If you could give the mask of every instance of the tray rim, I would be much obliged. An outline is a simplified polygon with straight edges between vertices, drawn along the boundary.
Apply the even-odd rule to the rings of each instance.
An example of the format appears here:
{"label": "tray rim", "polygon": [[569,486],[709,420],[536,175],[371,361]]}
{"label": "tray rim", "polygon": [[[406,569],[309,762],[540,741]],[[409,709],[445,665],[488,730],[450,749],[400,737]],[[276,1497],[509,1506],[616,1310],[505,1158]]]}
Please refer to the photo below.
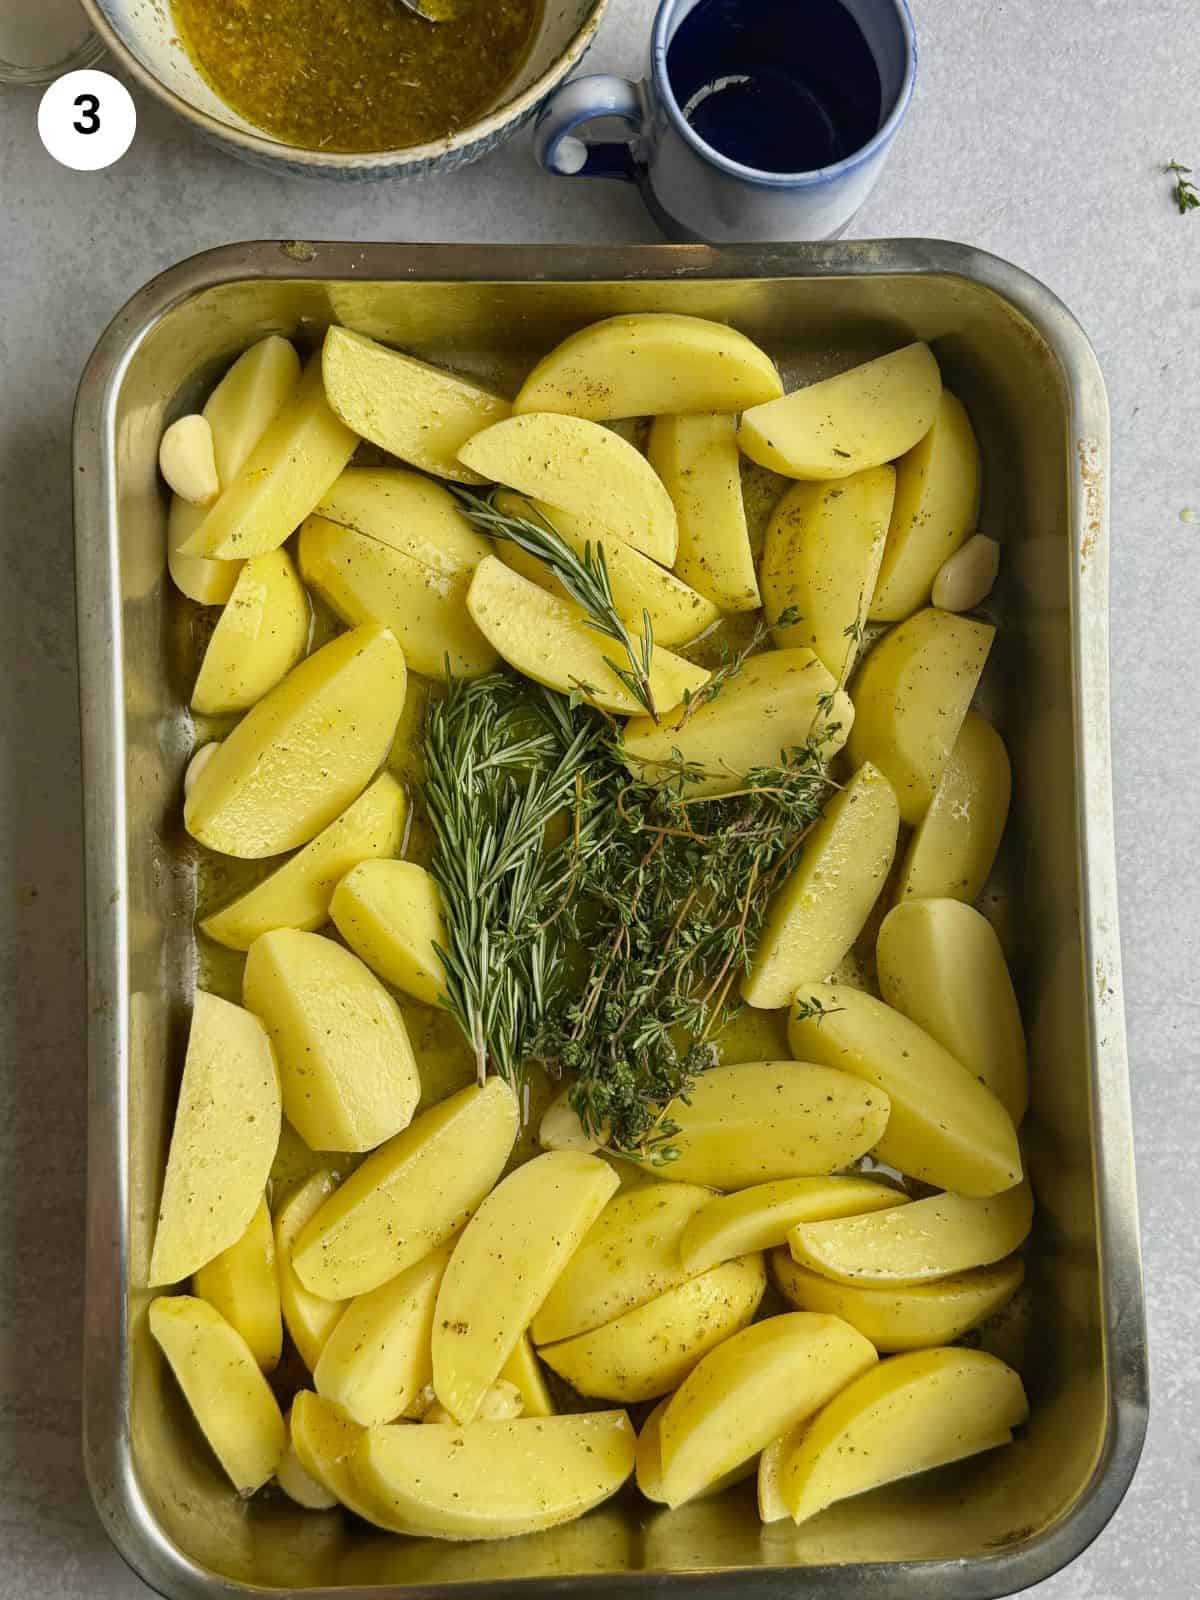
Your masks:
{"label": "tray rim", "polygon": [[[77,393],[73,429],[75,558],[86,880],[88,1100],[83,1452],[91,1496],[106,1532],[127,1563],[158,1592],[185,1600],[281,1592],[222,1578],[186,1558],[157,1526],[137,1487],[128,1433],[129,1371],[123,1296],[127,1279],[127,1105],[124,1093],[124,1045],[128,1035],[127,928],[122,899],[125,866],[121,666],[113,425],[122,379],[142,340],[179,303],[222,284],[250,279],[529,283],[907,276],[963,278],[992,291],[1032,325],[1057,360],[1066,392],[1070,441],[1071,643],[1080,794],[1080,911],[1089,1026],[1098,1249],[1111,1427],[1092,1479],[1068,1514],[1012,1551],[964,1561],[926,1561],[648,1573],[595,1573],[566,1579],[530,1578],[509,1586],[536,1600],[580,1587],[596,1597],[686,1586],[708,1600],[755,1594],[769,1600],[800,1587],[840,1600],[996,1600],[1042,1581],[1074,1560],[1106,1527],[1131,1483],[1144,1443],[1149,1405],[1145,1318],[1120,953],[1111,772],[1108,657],[1109,412],[1100,366],[1083,328],[1059,298],[1037,278],[993,254],[950,241],[914,238],[814,244],[710,246],[556,246],[247,241],[193,255],[148,281],[112,319],[86,364]],[[464,1600],[494,1600],[494,1580],[410,1587],[405,1594],[431,1600],[452,1588]],[[390,1588],[301,1590],[311,1600],[398,1593]]]}

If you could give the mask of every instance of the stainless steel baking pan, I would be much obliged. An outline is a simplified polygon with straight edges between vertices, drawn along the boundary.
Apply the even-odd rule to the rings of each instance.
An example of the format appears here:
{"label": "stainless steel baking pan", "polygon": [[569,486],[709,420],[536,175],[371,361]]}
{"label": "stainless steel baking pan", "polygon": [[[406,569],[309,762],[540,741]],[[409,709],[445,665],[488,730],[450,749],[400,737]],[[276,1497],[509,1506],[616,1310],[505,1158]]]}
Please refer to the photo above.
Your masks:
{"label": "stainless steel baking pan", "polygon": [[[1084,333],[1052,293],[1013,266],[957,244],[906,241],[793,247],[576,249],[261,243],[222,249],[177,266],[136,294],[102,338],[81,382],[75,426],[76,552],[87,840],[90,1105],[85,1450],[94,1500],[116,1545],[149,1583],[171,1596],[432,1594],[442,1588],[540,1597],[575,1589],[606,1595],[997,1597],[1037,1582],[1075,1557],[1110,1519],[1134,1472],[1147,1421],[1147,1379],[1110,804],[1107,661],[1108,417],[1103,383]],[[309,1515],[280,1503],[236,1503],[191,1425],[144,1332],[144,1270],[196,959],[191,926],[196,872],[177,823],[182,765],[191,741],[180,642],[194,624],[164,576],[164,503],[156,475],[156,444],[166,420],[192,406],[224,362],[268,330],[314,337],[333,319],[478,373],[513,371],[588,319],[632,308],[675,309],[732,321],[796,371],[830,355],[857,359],[916,336],[932,341],[949,381],[970,407],[985,451],[984,527],[1005,541],[1004,627],[987,695],[1013,752],[1017,794],[993,914],[1006,922],[1032,1045],[1033,1103],[1024,1138],[1040,1205],[1025,1326],[1000,1330],[1031,1388],[1034,1418],[1014,1447],[832,1510],[801,1529],[761,1528],[743,1490],[667,1515],[627,1499],[563,1529],[493,1547],[382,1538],[336,1513]]]}

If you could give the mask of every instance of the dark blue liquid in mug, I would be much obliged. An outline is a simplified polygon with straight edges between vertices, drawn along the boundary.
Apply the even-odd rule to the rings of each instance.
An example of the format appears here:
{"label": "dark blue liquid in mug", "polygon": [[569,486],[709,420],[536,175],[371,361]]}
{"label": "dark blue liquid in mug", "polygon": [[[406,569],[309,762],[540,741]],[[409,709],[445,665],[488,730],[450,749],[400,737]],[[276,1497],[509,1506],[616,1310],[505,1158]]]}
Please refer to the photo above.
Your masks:
{"label": "dark blue liquid in mug", "polygon": [[881,112],[881,84],[874,57],[857,23],[839,0],[700,0],[676,31],[667,51],[667,69],[673,93],[693,131],[722,155],[745,166],[772,173],[803,173],[839,162],[866,144],[878,130]]}

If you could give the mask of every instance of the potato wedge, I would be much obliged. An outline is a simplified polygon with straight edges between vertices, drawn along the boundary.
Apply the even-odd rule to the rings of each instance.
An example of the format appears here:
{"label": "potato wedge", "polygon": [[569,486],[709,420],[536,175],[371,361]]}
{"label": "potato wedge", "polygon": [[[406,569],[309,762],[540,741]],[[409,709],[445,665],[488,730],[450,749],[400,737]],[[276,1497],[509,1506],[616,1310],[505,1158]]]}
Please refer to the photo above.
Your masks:
{"label": "potato wedge", "polygon": [[357,434],[396,457],[438,477],[476,484],[482,480],[458,461],[457,452],[475,432],[510,415],[511,406],[505,398],[448,371],[392,349],[360,333],[336,325],[329,328],[322,346],[322,374],[326,396],[334,413]]}
{"label": "potato wedge", "polygon": [[303,578],[345,622],[354,625],[374,621],[392,628],[414,670],[441,681],[448,661],[456,676],[475,677],[493,669],[497,656],[481,637],[465,610],[466,595],[474,570],[492,547],[471,525],[448,490],[415,473],[393,469],[349,469],[339,477],[300,531],[299,556]]}
{"label": "potato wedge", "polygon": [[291,1439],[291,1414],[290,1409],[284,1418],[288,1433],[288,1446],[275,1474],[277,1485],[292,1501],[308,1510],[330,1510],[338,1504],[337,1497],[306,1471]]}
{"label": "potato wedge", "polygon": [[[637,1485],[642,1494],[653,1502],[667,1504],[663,1490],[661,1450],[661,1422],[670,1400],[670,1396],[657,1404],[646,1419],[638,1437],[635,1472]],[[719,1493],[750,1476],[756,1469],[756,1461],[750,1458],[699,1490],[692,1498],[703,1499]]]}
{"label": "potato wedge", "polygon": [[795,1262],[839,1283],[862,1285],[905,1285],[925,1283],[986,1266],[1011,1254],[1027,1238],[1033,1218],[1033,1195],[1026,1180],[999,1194],[982,1199],[944,1192],[885,1212],[795,1225],[787,1239]]}
{"label": "potato wedge", "polygon": [[298,1240],[294,1260],[299,1279],[313,1293],[336,1299],[368,1293],[429,1254],[461,1229],[502,1173],[518,1133],[518,1109],[513,1092],[501,1078],[491,1077],[484,1086],[471,1085],[425,1111],[403,1131],[363,1162],[315,1214]]}
{"label": "potato wedge", "polygon": [[[819,740],[823,758],[830,758],[843,746],[854,715],[849,701],[814,655],[808,650],[776,650],[750,657],[716,697],[682,717],[661,717],[657,724],[646,716],[633,717],[624,730],[623,746],[630,769],[648,779],[675,774],[677,751],[701,778],[688,784],[688,798],[725,794],[739,787],[750,769],[778,764],[784,752]],[[827,708],[821,701],[830,694],[834,698]]]}
{"label": "potato wedge", "polygon": [[279,1139],[281,1114],[279,1074],[270,1040],[260,1021],[240,1007],[200,990],[195,992],[190,1030],[149,1271],[149,1286],[172,1284],[190,1276],[242,1238],[260,1204]]}
{"label": "potato wedge", "polygon": [[500,1374],[514,1348],[559,1275],[617,1187],[619,1178],[604,1162],[592,1156],[562,1151],[542,1154],[509,1174],[480,1205],[456,1244],[439,1292],[433,1335],[433,1382],[438,1399],[458,1421],[472,1421],[484,1394]]}
{"label": "potato wedge", "polygon": [[912,448],[933,425],[941,392],[941,379],[937,363],[927,344],[918,342],[744,412],[737,437],[741,450],[758,464],[787,476],[803,479],[838,479],[890,462]]}
{"label": "potato wedge", "polygon": [[723,324],[697,317],[661,312],[623,314],[598,321],[567,337],[536,364],[513,402],[514,413],[560,412],[597,421],[666,413],[740,410],[778,397],[784,391],[777,369],[766,353],[744,335]]}
{"label": "potato wedge", "polygon": [[[278,335],[267,336],[242,354],[212,391],[202,413],[210,425],[219,482],[223,486],[233,481],[256,444],[299,383],[301,368],[294,346]],[[208,507],[190,505],[176,495],[171,501],[167,529],[168,566],[174,583],[185,595],[203,605],[223,604],[230,598],[242,565],[238,562],[216,561],[183,553],[182,546],[189,541],[207,516]]]}
{"label": "potato wedge", "polygon": [[501,1371],[500,1381],[506,1381],[517,1387],[522,1401],[522,1415],[533,1417],[553,1416],[557,1410],[530,1338],[527,1333],[521,1336]]}
{"label": "potato wedge", "polygon": [[535,1532],[579,1516],[615,1493],[634,1470],[636,1437],[628,1417],[623,1411],[475,1423],[466,1427],[387,1426],[368,1429],[351,1458],[351,1478],[370,1501],[385,1510],[393,1526],[402,1524],[413,1534],[446,1539],[497,1539]]}
{"label": "potato wedge", "polygon": [[260,859],[303,845],[329,824],[361,793],[388,753],[405,699],[406,674],[403,654],[389,630],[370,625],[339,636],[299,664],[238,723],[200,773],[185,804],[185,824],[190,835],[213,850],[248,859]]}
{"label": "potato wedge", "polygon": [[825,979],[838,966],[860,934],[892,868],[899,828],[899,809],[891,785],[878,769],[866,762],[827,803],[821,817],[804,839],[801,856],[771,900],[766,922],[740,989],[745,1002],[769,1010],[787,1005],[804,982]]}
{"label": "potato wedge", "polygon": [[360,863],[345,876],[335,890],[330,907],[331,919],[352,950],[375,972],[388,983],[428,1005],[438,1005],[446,993],[444,971],[436,946],[448,948],[439,889],[430,874],[414,861],[376,860]]}
{"label": "potato wedge", "polygon": [[164,1353],[198,1423],[225,1472],[240,1495],[250,1496],[273,1476],[287,1448],[287,1434],[277,1402],[250,1349],[240,1334],[206,1301],[187,1295],[157,1297],[149,1307],[149,1329]]}
{"label": "potato wedge", "polygon": [[[613,597],[619,615],[636,635],[641,633],[644,615],[649,615],[653,637],[658,645],[670,648],[691,642],[718,621],[721,613],[714,604],[666,568],[662,567],[623,541],[611,538],[595,541],[579,528],[577,522],[556,508],[501,489],[493,495],[496,510],[533,521],[536,527],[548,522],[580,557],[589,544],[599,544],[603,551]],[[544,563],[510,541],[497,540],[496,555],[515,572],[561,599],[570,598],[560,581]]]}
{"label": "potato wedge", "polygon": [[570,1103],[570,1089],[564,1089],[551,1100],[544,1113],[538,1128],[538,1142],[543,1149],[570,1149],[590,1153],[603,1147],[608,1141],[608,1135],[597,1137],[587,1131],[580,1116]]}
{"label": "potato wedge", "polygon": [[868,760],[885,772],[895,791],[903,820],[915,827],[924,817],[944,772],[987,659],[995,631],[991,625],[928,607],[890,631],[867,655],[850,689],[856,713],[848,742],[849,757],[857,766]]}
{"label": "potato wedge", "polygon": [[325,1298],[308,1291],[296,1272],[293,1259],[297,1241],[311,1219],[335,1191],[334,1179],[327,1169],[312,1174],[284,1201],[274,1220],[277,1264],[283,1319],[294,1344],[310,1374],[315,1369],[326,1342],[346,1308],[347,1300],[340,1298]]}
{"label": "potato wedge", "polygon": [[833,985],[815,985],[805,990],[789,1019],[788,1039],[794,1053],[861,1077],[885,1092],[891,1103],[886,1130],[874,1148],[879,1159],[918,1179],[966,1195],[982,1197],[1009,1189],[1022,1178],[1021,1157],[1011,1119],[996,1097],[927,1033],[892,1008],[862,991]]}
{"label": "potato wedge", "polygon": [[683,1265],[679,1251],[680,1239],[691,1217],[712,1198],[711,1190],[688,1184],[649,1183],[616,1195],[611,1199],[555,1283],[532,1322],[531,1333],[536,1345],[548,1344],[590,1330],[650,1300],[693,1275]]}
{"label": "potato wedge", "polygon": [[1018,1127],[1029,1103],[1025,1040],[1019,1007],[999,940],[991,924],[979,912],[955,899],[910,899],[895,907],[881,924],[877,944],[877,961],[882,998],[932,1036],[995,1094]]}
{"label": "potato wedge", "polygon": [[731,1337],[697,1364],[667,1405],[661,1424],[662,1491],[667,1505],[678,1506],[762,1451],[774,1439],[791,1430],[878,1361],[871,1343],[840,1318],[812,1313],[794,1312],[769,1318]]}
{"label": "potato wedge", "polygon": [[673,1100],[665,1117],[680,1129],[671,1139],[680,1154],[663,1172],[673,1180],[723,1189],[739,1189],[781,1179],[832,1173],[845,1167],[878,1143],[888,1122],[888,1095],[879,1088],[869,1088],[851,1074],[795,1060],[753,1062],[709,1069],[698,1078],[686,1102]]}
{"label": "potato wedge", "polygon": [[871,1179],[847,1176],[793,1178],[757,1185],[731,1194],[714,1197],[690,1216],[679,1242],[679,1255],[688,1273],[700,1272],[737,1256],[785,1244],[790,1229],[800,1222],[867,1213],[905,1203],[907,1196]]}
{"label": "potato wedge", "polygon": [[944,1348],[899,1355],[876,1365],[836,1396],[800,1435],[785,1456],[781,1476],[782,1495],[797,1524],[836,1501],[1010,1442],[1011,1430],[1027,1420],[1028,1407],[1020,1377],[1003,1362],[983,1351]]}
{"label": "potato wedge", "polygon": [[[514,1383],[500,1377],[488,1390],[481,1400],[475,1421],[479,1422],[512,1420],[523,1415],[523,1395]],[[435,1401],[423,1412],[421,1423],[432,1425],[447,1424],[457,1426],[452,1416],[440,1403]]]}
{"label": "potato wedge", "polygon": [[366,1432],[339,1408],[310,1391],[300,1390],[293,1400],[290,1419],[291,1441],[303,1470],[348,1510],[371,1524],[402,1535],[410,1531],[406,1525],[389,1519],[384,1508],[376,1504],[352,1474],[351,1463],[355,1450]]}
{"label": "potato wedge", "polygon": [[[830,483],[798,483],[783,496],[771,517],[763,553],[760,576],[765,614],[781,647],[810,647],[838,682],[845,684],[856,661],[883,551],[895,490],[895,468],[882,465]],[[795,621],[781,625],[779,618],[787,611],[799,613]]]}
{"label": "potato wedge", "polygon": [[620,539],[668,568],[675,560],[678,536],[675,510],[665,487],[640,452],[610,429],[577,417],[538,412],[514,416],[475,435],[459,452],[459,460],[485,478],[565,511],[589,539]]}
{"label": "potato wedge", "polygon": [[289,1122],[313,1150],[363,1151],[374,1148],[409,1124],[420,1095],[420,1079],[404,1019],[396,1003],[362,961],[328,938],[292,929],[277,929],[256,939],[247,957],[242,987],[246,1005],[266,1025],[279,1059],[284,1108]]}
{"label": "potato wedge", "polygon": [[[466,601],[475,624],[505,660],[529,678],[565,693],[583,687],[590,701],[608,711],[629,716],[642,708],[617,678],[610,663],[626,668],[628,663],[624,649],[589,626],[584,610],[573,602],[556,598],[511,570],[496,557],[489,557],[475,570]],[[650,675],[651,692],[660,714],[674,710],[686,692],[694,692],[710,677],[708,672],[658,646],[653,651]]]}
{"label": "potato wedge", "polygon": [[898,902],[908,897],[951,897],[970,904],[978,898],[990,874],[1005,826],[1011,797],[1011,766],[1003,741],[989,722],[975,711],[968,711],[929,807],[911,839],[900,872],[896,893]]}
{"label": "potato wedge", "polygon": [[582,1394],[630,1404],[659,1397],[674,1390],[707,1353],[751,1322],[766,1289],[766,1278],[761,1256],[755,1254],[722,1264],[683,1283],[596,1329],[539,1349],[541,1359]]}
{"label": "potato wedge", "polygon": [[776,1285],[787,1300],[800,1310],[827,1313],[849,1322],[883,1354],[949,1344],[1002,1308],[1012,1297],[1024,1278],[1024,1262],[1017,1256],[967,1272],[916,1285],[849,1284],[833,1280],[799,1265],[786,1249],[772,1253],[771,1270]]}
{"label": "potato wedge", "polygon": [[312,619],[308,598],[287,552],[279,548],[251,558],[243,564],[230,597],[209,640],[191,698],[191,709],[206,716],[246,711],[268,692],[305,656]]}
{"label": "potato wedge", "polygon": [[296,388],[263,433],[231,481],[222,480],[222,492],[197,529],[180,547],[184,554],[226,560],[245,559],[280,547],[311,511],[350,460],[359,442],[357,435],[340,421],[328,405],[323,387],[320,355],[311,358]]}
{"label": "potato wedge", "polygon": [[403,846],[409,807],[404,788],[385,771],[337,818],[314,839],[261,882],[219,911],[203,919],[199,926],[208,937],[229,948],[244,951],[262,934],[284,926],[312,932],[328,919],[333,892],[341,879],[362,861],[395,856]]}
{"label": "potato wedge", "polygon": [[270,1374],[278,1364],[282,1347],[282,1327],[279,1282],[271,1217],[264,1197],[242,1236],[193,1275],[193,1294],[213,1306],[243,1338],[262,1371]]}
{"label": "potato wedge", "polygon": [[340,1406],[348,1416],[365,1427],[400,1417],[432,1376],[431,1342],[435,1304],[451,1248],[447,1243],[374,1290],[352,1299],[327,1339],[313,1373],[315,1390],[325,1399]]}
{"label": "potato wedge", "polygon": [[719,412],[657,417],[651,427],[647,455],[670,495],[678,521],[678,547],[674,569],[681,578],[725,612],[753,611],[759,604],[759,584],[755,571],[744,506],[735,418]]}
{"label": "potato wedge", "polygon": [[870,621],[899,622],[929,604],[933,582],[941,565],[960,547],[977,526],[980,498],[981,459],[978,444],[965,408],[955,395],[943,388],[934,421],[925,435],[896,462],[896,491],[885,548],[869,613]]}

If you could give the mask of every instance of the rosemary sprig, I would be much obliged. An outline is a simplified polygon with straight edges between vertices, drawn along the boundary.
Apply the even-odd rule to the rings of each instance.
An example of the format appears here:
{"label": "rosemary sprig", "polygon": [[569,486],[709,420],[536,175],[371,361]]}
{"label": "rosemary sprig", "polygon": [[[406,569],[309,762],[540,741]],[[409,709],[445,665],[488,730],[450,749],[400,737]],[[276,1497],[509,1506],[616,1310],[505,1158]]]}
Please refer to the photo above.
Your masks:
{"label": "rosemary sprig", "polygon": [[653,635],[649,612],[643,611],[641,633],[635,638],[616,609],[602,544],[586,542],[581,556],[539,511],[537,520],[499,511],[490,499],[453,485],[453,491],[468,519],[493,539],[510,542],[546,564],[570,597],[588,613],[588,625],[625,651],[627,666],[605,657],[606,662],[628,693],[657,722],[657,714],[650,679],[653,649]]}
{"label": "rosemary sprig", "polygon": [[1184,214],[1192,209],[1200,208],[1200,192],[1190,178],[1191,168],[1173,160],[1165,165],[1164,172],[1174,177],[1174,197],[1180,214]]}

